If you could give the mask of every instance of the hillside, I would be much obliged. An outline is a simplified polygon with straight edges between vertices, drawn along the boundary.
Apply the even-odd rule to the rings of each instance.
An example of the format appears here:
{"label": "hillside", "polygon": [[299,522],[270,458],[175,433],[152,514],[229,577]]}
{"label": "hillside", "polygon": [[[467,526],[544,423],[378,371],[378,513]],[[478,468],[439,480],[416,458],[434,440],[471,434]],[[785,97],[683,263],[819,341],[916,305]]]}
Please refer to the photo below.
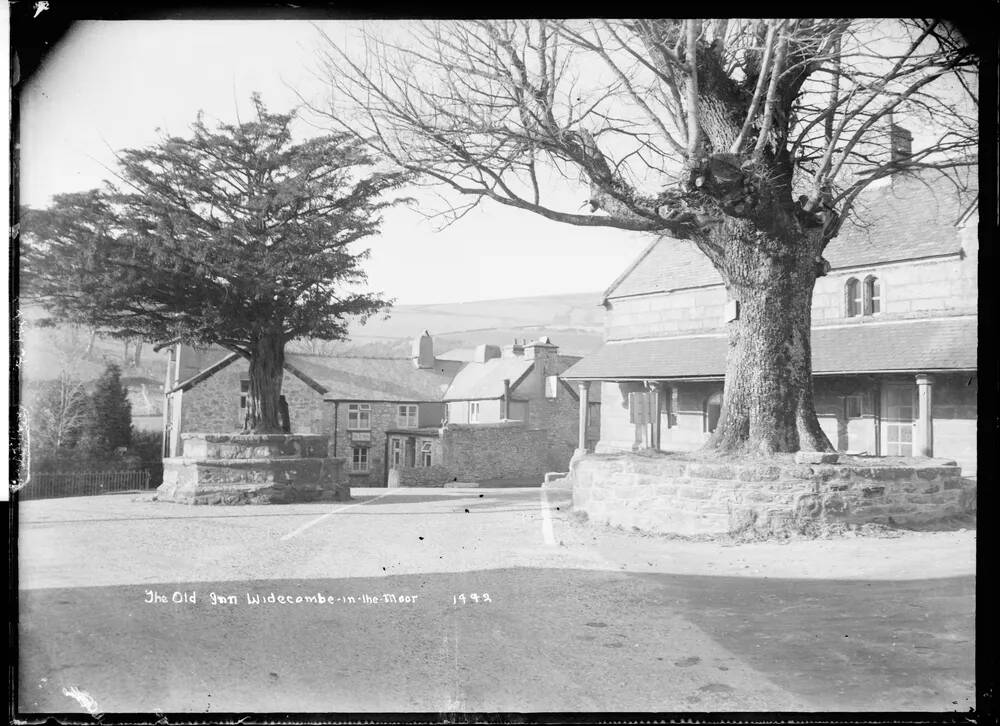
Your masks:
{"label": "hillside", "polygon": [[[411,341],[425,329],[434,336],[436,353],[487,343],[502,345],[521,338],[531,339],[547,334],[564,354],[586,355],[596,349],[603,340],[603,309],[598,305],[599,293],[515,298],[461,303],[395,306],[387,319],[376,318],[351,328],[351,340],[339,343],[294,341],[289,349],[334,354],[409,355]],[[80,379],[90,382],[98,377],[107,363],[118,363],[129,386],[145,383],[150,387],[161,386],[165,375],[166,355],[153,353],[150,345],[143,346],[138,366],[130,364],[135,349],[130,347],[128,359],[123,341],[101,336],[92,336],[88,330],[67,325],[44,328],[37,325],[39,311],[22,310],[20,374],[23,382],[55,379],[64,368]]]}

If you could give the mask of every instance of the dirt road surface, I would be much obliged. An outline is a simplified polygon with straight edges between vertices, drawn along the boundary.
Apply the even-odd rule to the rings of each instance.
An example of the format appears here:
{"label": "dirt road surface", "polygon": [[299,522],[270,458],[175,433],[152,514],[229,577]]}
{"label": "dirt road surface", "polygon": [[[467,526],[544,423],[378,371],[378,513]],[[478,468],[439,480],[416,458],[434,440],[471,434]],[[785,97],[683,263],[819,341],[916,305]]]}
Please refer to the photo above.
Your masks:
{"label": "dirt road surface", "polygon": [[441,490],[355,489],[351,503],[237,507],[187,507],[128,495],[25,502],[19,508],[19,707],[22,712],[95,712],[616,711],[731,711],[898,710],[967,711],[974,706],[974,531],[961,531],[736,545],[641,536],[581,523],[569,515],[569,494],[556,489],[445,489]]}

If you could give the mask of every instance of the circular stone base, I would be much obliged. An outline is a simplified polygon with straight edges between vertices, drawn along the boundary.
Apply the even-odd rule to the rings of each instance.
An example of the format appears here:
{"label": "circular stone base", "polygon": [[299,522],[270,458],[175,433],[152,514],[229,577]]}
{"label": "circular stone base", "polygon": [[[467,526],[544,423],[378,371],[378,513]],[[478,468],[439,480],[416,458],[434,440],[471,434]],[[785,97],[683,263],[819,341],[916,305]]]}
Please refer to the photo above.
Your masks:
{"label": "circular stone base", "polygon": [[689,535],[753,533],[767,537],[806,532],[817,524],[853,524],[874,523],[907,525],[966,515],[975,510],[976,484],[961,477],[960,468],[951,460],[918,458],[840,456],[837,463],[799,464],[791,453],[763,459],[722,458],[698,453],[672,454],[654,453],[592,454],[574,459],[571,466],[574,511],[585,512],[591,521],[656,533]]}
{"label": "circular stone base", "polygon": [[163,483],[158,487],[156,500],[193,504],[252,504],[285,503],[323,500],[344,501],[349,500],[349,484],[343,472],[344,460],[327,457],[328,441],[325,435],[309,435],[185,434],[183,438],[183,456],[164,459]]}

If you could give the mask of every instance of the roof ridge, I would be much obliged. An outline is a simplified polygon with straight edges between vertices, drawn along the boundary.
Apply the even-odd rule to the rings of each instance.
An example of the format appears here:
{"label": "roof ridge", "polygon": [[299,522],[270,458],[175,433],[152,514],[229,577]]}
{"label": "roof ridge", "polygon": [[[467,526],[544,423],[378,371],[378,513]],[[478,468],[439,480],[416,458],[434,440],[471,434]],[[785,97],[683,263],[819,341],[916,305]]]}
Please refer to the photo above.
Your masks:
{"label": "roof ridge", "polygon": [[292,351],[285,354],[290,355],[328,359],[352,359],[375,360],[389,360],[410,361],[411,358],[403,356],[377,356],[355,355],[340,355],[317,353],[309,353],[296,351]]}
{"label": "roof ridge", "polygon": [[668,235],[661,235],[653,239],[646,247],[606,289],[601,296],[600,304],[605,304],[613,292],[640,264],[661,241],[670,236]]}

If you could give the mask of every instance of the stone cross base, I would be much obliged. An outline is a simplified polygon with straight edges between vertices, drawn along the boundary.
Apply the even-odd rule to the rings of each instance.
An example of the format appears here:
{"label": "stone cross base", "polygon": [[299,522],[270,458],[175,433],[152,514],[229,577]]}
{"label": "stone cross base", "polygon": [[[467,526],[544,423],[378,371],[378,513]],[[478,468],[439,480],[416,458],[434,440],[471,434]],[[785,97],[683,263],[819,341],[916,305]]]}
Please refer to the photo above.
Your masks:
{"label": "stone cross base", "polygon": [[324,500],[344,501],[349,499],[349,485],[343,473],[344,460],[328,457],[328,437],[322,435],[300,434],[255,435],[241,434],[194,434],[182,434],[183,447],[181,456],[164,459],[163,483],[158,487],[156,500],[191,504],[258,504]]}

